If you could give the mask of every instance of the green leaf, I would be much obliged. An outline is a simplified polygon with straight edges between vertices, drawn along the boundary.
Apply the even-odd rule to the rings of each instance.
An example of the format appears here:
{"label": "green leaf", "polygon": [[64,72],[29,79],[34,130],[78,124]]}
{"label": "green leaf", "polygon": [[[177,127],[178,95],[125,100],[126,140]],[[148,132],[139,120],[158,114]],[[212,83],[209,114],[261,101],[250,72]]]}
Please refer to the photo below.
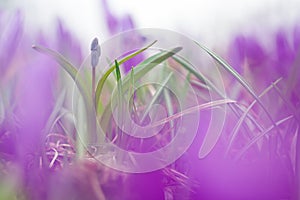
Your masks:
{"label": "green leaf", "polygon": [[[207,48],[195,42],[195,43],[209,55],[219,64],[235,78],[251,95],[257,102],[262,108],[273,125],[277,130],[278,132],[278,128],[277,125],[273,119],[271,115],[266,108],[263,103],[260,99],[255,93],[254,91],[244,78],[227,63],[223,59],[213,52]],[[202,156],[208,152],[200,152]],[[207,149],[203,150],[206,151],[206,150]]]}
{"label": "green leaf", "polygon": [[271,115],[266,108],[263,103],[258,96],[257,96],[252,88],[242,76],[236,71],[235,71],[233,67],[232,67],[224,60],[216,54],[205,47],[195,42],[195,43],[207,53],[218,63],[227,71],[232,75],[233,75],[238,82],[243,86],[260,105],[274,126],[274,127],[278,127],[277,126]]}
{"label": "green leaf", "polygon": [[86,100],[90,98],[91,98],[91,94],[87,88],[82,78],[79,76],[78,71],[69,61],[60,54],[48,48],[36,45],[33,45],[32,48],[37,51],[49,56],[55,60],[71,77],[75,82],[81,93]]}
{"label": "green leaf", "polygon": [[[97,99],[95,100],[97,107],[97,111],[98,109],[98,108],[100,97],[104,84],[106,80],[113,71],[114,71],[116,67],[115,63],[113,66],[111,66],[101,78],[98,83],[96,89],[95,98]],[[120,65],[134,57],[139,54],[143,52],[152,46],[158,41],[156,40],[149,45],[127,56],[120,60],[118,63]]]}
{"label": "green leaf", "polygon": [[[75,82],[83,98],[85,109],[87,128],[84,130],[85,134],[87,133],[91,134],[96,132],[96,118],[91,114],[94,113],[94,109],[91,90],[89,89],[88,88],[86,84],[83,80],[83,79],[78,72],[78,70],[66,59],[60,54],[50,49],[40,46],[33,46],[31,47],[37,51],[49,56],[55,60],[71,77]],[[85,145],[83,151],[85,151],[86,146]],[[86,135],[82,136],[86,138]],[[82,142],[79,139],[78,142]]]}
{"label": "green leaf", "polygon": [[[157,66],[164,61],[173,56],[177,53],[183,48],[181,47],[177,47],[169,51],[163,51],[154,55],[149,58],[145,60],[135,67],[134,75],[134,79],[138,80],[148,73],[152,69]],[[107,126],[109,125],[109,121],[111,117],[112,112],[111,109],[111,101],[110,101],[106,107],[100,122],[103,130],[107,130]],[[131,84],[132,79],[132,75],[128,75],[126,76],[125,76],[122,82],[123,91],[124,91],[128,90]],[[110,100],[114,99],[115,97],[116,96],[112,95]]]}
{"label": "green leaf", "polygon": [[147,115],[149,114],[150,110],[161,94],[164,90],[164,88],[169,81],[171,77],[174,74],[171,72],[162,84],[158,89],[152,98],[143,115],[140,122],[142,124],[144,121]]}
{"label": "green leaf", "polygon": [[191,67],[193,65],[190,62],[183,58],[175,55],[173,58],[174,58],[174,60],[187,70],[189,72],[195,76],[201,82],[205,84],[211,89],[217,93],[220,97],[225,98],[227,97],[213,84],[213,83],[200,72],[196,71],[195,69]]}
{"label": "green leaf", "polygon": [[115,60],[116,72],[117,82],[121,81],[121,75],[119,65],[117,60]]}

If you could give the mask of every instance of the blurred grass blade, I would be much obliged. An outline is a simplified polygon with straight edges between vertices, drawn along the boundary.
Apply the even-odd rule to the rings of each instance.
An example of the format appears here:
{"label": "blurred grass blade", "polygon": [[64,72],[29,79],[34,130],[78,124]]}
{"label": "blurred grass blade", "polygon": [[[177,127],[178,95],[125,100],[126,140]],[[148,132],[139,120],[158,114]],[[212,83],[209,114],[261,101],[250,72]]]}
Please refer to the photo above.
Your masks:
{"label": "blurred grass blade", "polygon": [[134,69],[132,66],[130,73],[130,83],[128,97],[129,101],[132,97],[133,100],[134,90],[134,86],[135,82],[133,81],[135,81],[134,76]]}
{"label": "blurred grass blade", "polygon": [[[230,135],[229,143],[225,151],[225,156],[227,156],[231,147],[232,147],[233,143],[242,124],[249,113],[250,111],[257,102],[255,99],[247,108],[240,118],[237,123],[234,127],[232,133]],[[274,85],[278,84],[282,79],[283,78],[281,78],[277,80],[271,85],[262,92],[259,96],[259,98],[263,97],[266,94],[274,87]]]}
{"label": "blurred grass blade", "polygon": [[63,90],[56,100],[56,102],[48,119],[44,130],[44,133],[47,134],[51,131],[51,128],[56,124],[54,123],[58,121],[56,119],[60,112],[63,106],[64,100],[65,102],[66,90]]}
{"label": "blurred grass blade", "polygon": [[[274,124],[273,126],[272,124],[269,128],[262,132],[251,140],[240,152],[236,157],[235,161],[236,160],[239,160],[245,153],[249,148],[259,140],[273,129],[275,128]],[[278,126],[291,119],[295,116],[292,115],[290,116],[289,116],[276,122],[276,127]]]}
{"label": "blurred grass blade", "polygon": [[[85,140],[86,137],[87,139],[87,133],[91,134],[96,132],[96,118],[91,114],[94,113],[94,109],[91,90],[89,89],[78,72],[78,70],[66,59],[60,54],[50,49],[40,46],[36,46],[34,45],[31,47],[37,51],[49,56],[55,60],[71,77],[75,82],[83,98],[83,101],[85,109],[86,118],[81,119],[86,122],[86,128],[83,130],[78,132],[78,134],[82,137],[78,139]],[[78,141],[83,148],[77,149],[78,155],[80,157],[84,155],[86,150],[85,148],[86,148],[82,143],[82,141],[78,140]]]}
{"label": "blurred grass blade", "polygon": [[208,89],[211,89],[217,93],[220,97],[225,98],[226,98],[225,94],[222,93],[211,81],[202,74],[200,73],[202,72],[197,71],[192,67],[190,66],[193,66],[190,62],[183,58],[175,55],[173,58],[174,58],[174,60],[187,70],[190,74],[194,75],[199,81],[205,85],[207,85]]}
{"label": "blurred grass blade", "polygon": [[140,124],[144,124],[143,123],[147,115],[149,114],[150,110],[155,102],[156,102],[159,97],[164,89],[164,88],[169,81],[171,77],[174,74],[171,72],[159,88],[156,92],[152,98],[145,111],[141,119]]}
{"label": "blurred grass blade", "polygon": [[52,50],[51,49],[36,45],[34,45],[31,47],[37,51],[49,56],[55,60],[71,77],[75,82],[84,98],[87,100],[87,99],[91,98],[89,91],[83,81],[81,77],[79,76],[78,71],[69,61],[60,54]]}
{"label": "blurred grass blade", "polygon": [[277,126],[271,115],[266,108],[263,103],[260,99],[255,93],[254,91],[244,78],[237,72],[228,64],[220,57],[216,54],[211,51],[207,48],[203,46],[196,42],[195,43],[207,53],[218,63],[227,71],[232,75],[233,75],[238,82],[245,88],[258,103],[262,108],[271,122],[274,126],[274,127],[278,127]]}
{"label": "blurred grass blade", "polygon": [[[130,84],[129,88],[128,99],[130,111],[132,111],[133,116],[132,116],[135,120],[138,119],[136,105],[135,107],[134,96],[135,89],[134,87],[135,83],[134,74],[134,69],[132,66],[130,74]],[[133,110],[130,109],[132,108]]]}
{"label": "blurred grass blade", "polygon": [[188,114],[192,114],[191,113],[200,111],[206,109],[216,107],[221,105],[228,104],[236,103],[236,101],[229,99],[222,99],[224,100],[219,100],[213,101],[199,105],[195,106],[192,107],[182,111],[183,112],[176,113],[171,116],[156,122],[152,124],[152,128],[153,127],[159,126],[176,119]]}
{"label": "blurred grass blade", "polygon": [[[96,88],[95,99],[96,105],[100,104],[99,103],[100,97],[104,84],[106,80],[113,71],[114,71],[116,67],[115,63],[113,66],[111,66],[101,78],[98,83]],[[147,46],[125,57],[118,62],[119,66],[120,65],[134,57],[139,54],[143,52],[152,46],[158,41],[156,40]]]}

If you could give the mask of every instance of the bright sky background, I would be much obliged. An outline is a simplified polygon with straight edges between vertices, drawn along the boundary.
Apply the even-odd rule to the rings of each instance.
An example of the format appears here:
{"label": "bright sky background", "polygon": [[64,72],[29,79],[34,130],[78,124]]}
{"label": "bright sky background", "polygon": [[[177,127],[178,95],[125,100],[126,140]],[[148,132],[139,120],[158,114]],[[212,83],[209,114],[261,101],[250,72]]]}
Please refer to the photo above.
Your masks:
{"label": "bright sky background", "polygon": [[[150,27],[170,29],[184,33],[204,43],[211,43],[221,41],[231,33],[241,31],[259,31],[264,26],[277,27],[275,26],[293,24],[300,19],[299,11],[300,7],[300,0],[186,0],[182,1],[176,0],[107,0],[111,8],[117,15],[121,16],[129,12],[133,17],[138,27]],[[18,7],[26,11],[28,23],[45,29],[51,32],[51,25],[55,20],[57,15],[63,18],[70,28],[75,31],[78,37],[86,44],[95,36],[104,37],[108,37],[103,20],[101,0],[28,0],[24,1],[20,0],[0,0],[1,7]]]}

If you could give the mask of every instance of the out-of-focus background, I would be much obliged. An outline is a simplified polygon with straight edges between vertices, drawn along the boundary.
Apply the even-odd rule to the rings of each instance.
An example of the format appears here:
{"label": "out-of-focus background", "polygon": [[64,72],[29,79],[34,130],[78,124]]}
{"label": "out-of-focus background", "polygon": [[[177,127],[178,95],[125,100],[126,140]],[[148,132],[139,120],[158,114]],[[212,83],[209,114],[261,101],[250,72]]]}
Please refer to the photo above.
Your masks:
{"label": "out-of-focus background", "polygon": [[[300,73],[300,0],[186,0],[182,1],[160,0],[0,0],[0,199],[38,200],[43,199],[113,199],[223,199],[285,199],[294,200],[300,198],[300,141],[299,137]],[[169,81],[182,95],[163,94],[170,121],[189,114],[190,108],[201,113],[201,120],[180,120],[199,125],[197,130],[180,129],[176,124],[165,126],[158,137],[153,137],[154,146],[163,147],[174,137],[177,128],[196,135],[193,142],[180,158],[164,168],[148,173],[125,173],[105,167],[102,163],[90,157],[95,155],[115,163],[122,156],[106,153],[106,145],[94,145],[95,140],[84,149],[85,138],[95,139],[90,135],[99,131],[88,131],[88,124],[105,121],[106,133],[109,143],[124,144],[128,151],[143,148],[144,140],[139,143],[127,143],[122,134],[118,139],[119,129],[110,112],[107,119],[105,106],[110,106],[113,87],[119,90],[120,76],[107,78],[103,62],[119,58],[118,51],[112,56],[105,56],[105,50],[120,50],[120,58],[138,47],[145,37],[138,31],[116,45],[108,42],[113,35],[133,28],[159,28],[172,30],[188,36],[194,40],[182,40],[183,47],[187,54],[179,54],[192,63],[167,59],[173,52],[159,52],[149,62],[146,52],[141,53],[121,65],[122,76],[132,70],[131,84],[152,76],[162,81],[168,75],[164,84],[146,85],[144,90],[136,95],[132,92],[132,112],[135,123],[142,126],[148,116],[145,104],[149,100],[149,105],[157,101],[162,87]],[[94,120],[94,113],[85,117],[79,106],[73,103],[74,96],[72,90],[77,69],[83,70],[82,74],[87,75],[88,84],[97,78],[107,83],[101,92],[96,108],[104,106]],[[215,92],[232,109],[217,109],[227,115],[221,131],[209,128],[214,126],[214,109],[200,110],[201,105],[219,105],[211,98]],[[208,55],[202,57],[189,42],[195,40],[204,45],[226,60],[232,66],[221,64],[218,73],[210,68],[216,64]],[[94,37],[99,37],[100,45],[95,42],[92,49],[92,60],[101,54],[99,65],[99,74],[85,73],[83,66],[90,66],[88,56],[91,52],[90,44]],[[186,96],[184,100],[196,99],[199,104],[180,111],[181,105],[176,96]],[[132,66],[150,70],[157,60],[164,66],[157,72],[135,71]],[[181,82],[171,75],[173,70],[182,74],[184,78]],[[198,92],[195,99],[187,89],[190,84]],[[215,85],[224,85],[226,95],[222,95]],[[79,90],[86,96],[90,94],[84,84]],[[181,41],[172,37],[166,36],[177,45]],[[57,51],[73,64],[73,68],[59,55]],[[152,149],[152,143],[145,142],[147,148]],[[144,109],[143,119],[137,119]],[[81,101],[86,103],[86,108],[90,107],[89,101]],[[76,80],[77,87],[83,83]],[[190,67],[194,63],[197,71]],[[122,159],[120,167],[127,161]],[[38,44],[33,50],[32,44]],[[92,85],[90,92],[95,92]]]}
{"label": "out-of-focus background", "polygon": [[[187,0],[181,1],[163,0],[140,1],[142,0],[107,0],[106,2],[113,13],[117,16],[131,15],[137,28],[161,28],[173,30],[183,33],[205,44],[210,45],[218,43],[226,43],[226,39],[231,35],[237,32],[244,32],[259,33],[263,31],[275,29],[281,26],[289,26],[295,24],[299,19],[300,0],[230,0],[225,1],[221,0]],[[107,39],[110,35],[106,32],[103,16],[103,4],[104,0],[66,0],[62,1],[58,0],[47,1],[43,0],[2,0],[0,4],[2,9],[13,9],[17,8],[25,12],[26,17],[27,31],[32,31],[37,28],[51,33],[54,30],[53,25],[58,17],[62,19],[81,41],[84,45],[88,45],[91,39],[96,35],[101,38]]]}

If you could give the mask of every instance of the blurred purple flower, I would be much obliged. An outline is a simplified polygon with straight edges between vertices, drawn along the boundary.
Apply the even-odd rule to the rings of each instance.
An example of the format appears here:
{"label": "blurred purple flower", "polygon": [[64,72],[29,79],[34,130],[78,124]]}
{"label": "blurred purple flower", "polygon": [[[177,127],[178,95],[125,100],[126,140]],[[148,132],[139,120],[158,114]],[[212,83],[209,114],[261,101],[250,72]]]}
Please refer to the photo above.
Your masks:
{"label": "blurred purple flower", "polygon": [[274,70],[277,70],[278,75],[280,75],[284,77],[287,77],[289,71],[295,59],[295,52],[292,48],[288,41],[289,37],[287,35],[284,31],[285,30],[279,30],[276,35],[276,53],[274,57],[275,57]]}
{"label": "blurred purple flower", "polygon": [[[287,77],[289,71],[295,60],[298,49],[300,45],[300,30],[298,25],[294,29],[294,35],[292,39],[283,29],[277,31],[274,38],[268,46],[262,45],[255,36],[244,36],[240,35],[236,36],[229,46],[228,55],[228,59],[230,64],[241,74],[245,73],[245,69],[248,67],[251,72],[255,73],[255,68],[262,68],[266,72],[268,72],[268,80],[271,81],[279,77]],[[274,50],[271,44],[275,45]],[[289,43],[291,39],[293,43]]]}
{"label": "blurred purple flower", "polygon": [[300,25],[296,25],[294,29],[293,36],[293,41],[294,49],[297,54],[298,55],[299,55],[300,47]]}
{"label": "blurred purple flower", "polygon": [[[1,104],[5,101],[4,110],[4,120],[0,120],[0,159],[6,162],[12,162],[20,172],[18,179],[21,182],[18,184],[24,188],[19,191],[25,192],[27,199],[45,199],[48,183],[48,178],[51,174],[46,161],[45,152],[45,146],[46,134],[44,129],[46,124],[53,109],[55,100],[54,95],[57,89],[58,71],[58,66],[52,59],[38,53],[31,48],[32,42],[31,35],[25,35],[23,32],[23,24],[22,13],[18,11],[11,14],[10,23],[4,23],[7,18],[8,14],[1,12],[0,25],[1,30],[5,30],[0,34],[0,68],[1,96]],[[48,47],[51,46],[60,51],[79,66],[82,60],[81,49],[78,41],[70,34],[61,21],[58,21],[57,33],[57,37],[56,41],[50,41],[47,36],[40,34],[36,43],[44,45]],[[7,73],[12,70],[16,73]]]}
{"label": "blurred purple flower", "polygon": [[[107,0],[102,0],[102,4],[106,21],[107,26],[110,34],[113,35],[126,31],[130,30],[135,29],[135,24],[132,18],[129,14],[127,14],[121,17],[114,15],[112,11],[111,11],[107,2]],[[143,54],[140,54],[127,61],[123,64],[124,72],[127,73],[131,70],[132,67],[134,67],[142,61],[144,60],[144,58]],[[124,38],[124,43],[121,45],[134,47],[138,44],[143,44],[143,37],[137,32],[129,38]],[[122,56],[125,56],[129,54],[133,52],[125,52],[126,53]],[[138,49],[132,49],[132,51],[136,51]]]}
{"label": "blurred purple flower", "polygon": [[23,22],[22,15],[20,11],[18,11],[12,14],[6,12],[0,11],[0,25],[1,29],[0,36],[0,53],[1,51],[0,58],[0,75],[1,79],[3,79],[16,53],[23,34]]}
{"label": "blurred purple flower", "polygon": [[250,66],[248,67],[260,67],[264,64],[266,57],[265,53],[262,47],[259,43],[257,39],[253,37],[247,37],[240,35],[238,35],[233,41],[230,46],[229,49],[228,54],[229,62],[239,73],[243,73],[245,65],[246,64]]}
{"label": "blurred purple flower", "polygon": [[[205,174],[199,175],[199,179],[204,178],[211,180],[220,178],[223,185],[229,186],[225,190],[216,186],[221,183],[217,180],[205,186],[199,194],[202,198],[211,196],[211,199],[218,199],[223,195],[228,197],[228,199],[240,199],[246,196],[252,199],[278,199],[283,198],[290,199],[294,198],[297,199],[296,194],[297,170],[294,171],[295,163],[300,161],[294,160],[293,155],[289,152],[294,151],[299,154],[297,145],[293,146],[291,141],[300,136],[296,130],[299,125],[298,121],[278,128],[285,137],[278,136],[278,132],[273,133],[279,138],[277,144],[270,144],[270,138],[265,138],[261,140],[261,148],[259,151],[249,148],[244,160],[234,164],[230,159],[226,160],[214,156],[222,154],[222,148],[228,144],[220,142],[212,154],[208,159],[199,162],[197,169]],[[247,80],[258,94],[269,86],[272,86],[272,82],[281,78],[280,84],[276,85],[261,98],[268,110],[274,120],[278,121],[292,115],[296,120],[298,111],[293,110],[299,106],[300,98],[298,87],[299,83],[299,47],[299,28],[297,25],[292,32],[281,28],[271,35],[270,40],[265,43],[260,42],[258,37],[254,36],[245,36],[239,35],[235,37],[229,45],[228,54],[229,63]],[[263,117],[264,113],[259,106],[252,111],[255,120],[264,126],[268,126],[269,121]],[[239,100],[244,102],[248,100],[252,101],[252,96],[242,95]],[[275,155],[269,157],[271,145],[276,149]],[[218,166],[222,165],[209,175],[205,172],[211,172],[211,166]],[[244,146],[243,138],[238,138],[235,143]],[[286,93],[288,89],[293,95],[293,97]],[[221,191],[212,196],[212,191]],[[234,147],[235,151],[239,151],[239,147]],[[245,185],[242,180],[248,180]],[[268,136],[272,135],[271,130]],[[256,134],[254,130],[252,134]],[[248,140],[252,140],[253,136]]]}
{"label": "blurred purple flower", "polygon": [[57,21],[57,48],[55,48],[56,50],[62,54],[75,65],[79,67],[82,64],[83,60],[82,52],[81,48],[80,43],[77,38],[74,37],[67,29],[65,24],[59,19]]}

